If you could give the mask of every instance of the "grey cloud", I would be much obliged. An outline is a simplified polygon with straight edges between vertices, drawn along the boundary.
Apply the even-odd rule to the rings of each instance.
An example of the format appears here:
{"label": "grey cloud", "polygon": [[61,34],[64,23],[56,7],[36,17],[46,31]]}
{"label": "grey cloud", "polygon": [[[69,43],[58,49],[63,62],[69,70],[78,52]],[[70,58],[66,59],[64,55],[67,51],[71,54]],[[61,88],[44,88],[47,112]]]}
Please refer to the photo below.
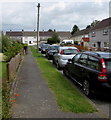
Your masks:
{"label": "grey cloud", "polygon": [[[43,30],[43,29],[48,30],[49,28],[53,29],[62,30],[71,30],[74,24],[77,24],[80,28],[84,28],[89,24],[91,23],[93,19],[97,19],[101,20],[109,16],[107,15],[109,10],[108,1],[107,3],[103,3],[100,5],[96,5],[95,3],[87,2],[68,2],[64,4],[63,3],[62,9],[59,4],[59,8],[56,4],[58,3],[42,3],[40,9],[40,29]],[[9,8],[9,4],[6,4],[4,5],[2,10],[4,15],[3,16],[3,28],[6,30],[12,28],[17,29],[21,29],[32,30],[36,28],[36,26],[37,20],[36,22],[37,12],[36,3],[34,2],[30,3],[11,3]],[[53,6],[54,4],[56,7],[50,9],[49,11],[44,11]],[[5,9],[8,7],[9,9],[9,11]]]}

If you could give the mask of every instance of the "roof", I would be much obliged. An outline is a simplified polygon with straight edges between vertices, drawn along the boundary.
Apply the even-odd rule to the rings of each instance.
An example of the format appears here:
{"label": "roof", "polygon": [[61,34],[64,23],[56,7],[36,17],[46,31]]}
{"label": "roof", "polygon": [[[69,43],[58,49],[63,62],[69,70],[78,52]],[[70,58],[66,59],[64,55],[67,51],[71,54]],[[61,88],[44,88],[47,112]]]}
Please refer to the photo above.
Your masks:
{"label": "roof", "polygon": [[[11,36],[37,36],[37,32],[35,31],[8,31],[7,30],[6,35]],[[70,37],[71,33],[70,35],[70,32],[64,31],[60,32],[62,31],[57,31],[59,32],[56,32],[60,37]],[[40,31],[39,34],[41,36],[52,36],[55,32],[51,31]]]}
{"label": "roof", "polygon": [[105,19],[100,22],[96,24],[97,25],[90,30],[92,31],[98,29],[100,29],[111,26],[111,17],[110,17],[106,19]]}
{"label": "roof", "polygon": [[14,32],[10,31],[5,33],[7,34],[5,35],[10,36],[23,36],[23,33],[21,32],[16,31]]}
{"label": "roof", "polygon": [[[28,31],[24,31],[23,34],[23,36],[37,36],[37,32],[35,31],[30,31],[32,32]],[[44,31],[40,31],[39,34],[41,36],[51,36],[55,33],[54,32]]]}
{"label": "roof", "polygon": [[63,31],[59,31],[57,32],[60,37],[70,37],[71,35],[70,31],[67,32]]}
{"label": "roof", "polygon": [[84,29],[77,32],[72,35],[72,37],[81,35],[88,34],[91,28],[86,28],[88,29]]}

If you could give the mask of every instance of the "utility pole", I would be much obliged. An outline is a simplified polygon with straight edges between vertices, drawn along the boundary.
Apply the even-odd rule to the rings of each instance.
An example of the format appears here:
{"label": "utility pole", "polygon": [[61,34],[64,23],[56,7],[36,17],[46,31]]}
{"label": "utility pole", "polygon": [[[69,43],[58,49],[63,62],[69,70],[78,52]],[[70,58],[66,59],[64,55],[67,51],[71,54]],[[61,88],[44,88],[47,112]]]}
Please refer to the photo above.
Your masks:
{"label": "utility pole", "polygon": [[37,53],[39,49],[38,43],[39,41],[39,15],[40,7],[40,3],[39,2],[37,8],[38,8],[37,21]]}

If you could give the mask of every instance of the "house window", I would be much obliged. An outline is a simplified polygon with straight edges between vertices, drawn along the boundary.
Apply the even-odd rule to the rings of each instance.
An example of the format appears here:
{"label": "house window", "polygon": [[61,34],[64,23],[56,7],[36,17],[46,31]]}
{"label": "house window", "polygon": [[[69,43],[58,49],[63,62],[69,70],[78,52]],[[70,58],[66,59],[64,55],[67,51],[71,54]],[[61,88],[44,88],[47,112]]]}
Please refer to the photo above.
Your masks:
{"label": "house window", "polygon": [[94,43],[92,43],[92,47],[96,47],[96,44]]}
{"label": "house window", "polygon": [[108,42],[104,42],[104,47],[109,47],[109,43]]}
{"label": "house window", "polygon": [[92,32],[92,37],[95,37],[95,32]]}
{"label": "house window", "polygon": [[86,38],[90,36],[88,35],[87,33],[84,37]]}
{"label": "house window", "polygon": [[107,35],[108,33],[108,29],[104,29],[103,31],[103,35]]}

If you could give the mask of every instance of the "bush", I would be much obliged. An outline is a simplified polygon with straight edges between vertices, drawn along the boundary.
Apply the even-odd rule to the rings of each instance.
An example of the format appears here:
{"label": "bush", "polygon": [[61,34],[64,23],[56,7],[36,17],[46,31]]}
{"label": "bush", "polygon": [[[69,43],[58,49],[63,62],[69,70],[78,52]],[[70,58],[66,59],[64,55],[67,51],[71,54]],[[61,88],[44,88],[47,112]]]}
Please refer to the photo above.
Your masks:
{"label": "bush", "polygon": [[10,61],[11,58],[18,54],[23,46],[23,44],[22,44],[15,40],[16,41],[11,41],[8,37],[3,35],[2,38],[2,51],[6,57],[5,59],[6,61]]}
{"label": "bush", "polygon": [[77,45],[78,45],[78,41],[74,41],[74,44]]}

